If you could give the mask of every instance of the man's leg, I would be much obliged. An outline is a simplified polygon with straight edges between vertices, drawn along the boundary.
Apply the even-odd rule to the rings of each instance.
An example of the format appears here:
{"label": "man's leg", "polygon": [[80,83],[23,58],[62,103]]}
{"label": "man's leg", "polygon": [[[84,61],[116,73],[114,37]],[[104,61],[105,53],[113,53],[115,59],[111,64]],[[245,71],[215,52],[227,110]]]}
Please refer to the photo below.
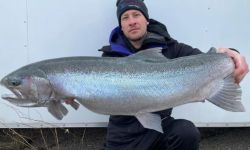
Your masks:
{"label": "man's leg", "polygon": [[159,137],[154,143],[151,148],[151,149],[164,150],[198,150],[199,148],[200,134],[199,130],[195,127],[193,123],[187,120],[181,119],[174,119],[171,117],[168,118],[163,120],[162,125],[165,133],[160,136]]}

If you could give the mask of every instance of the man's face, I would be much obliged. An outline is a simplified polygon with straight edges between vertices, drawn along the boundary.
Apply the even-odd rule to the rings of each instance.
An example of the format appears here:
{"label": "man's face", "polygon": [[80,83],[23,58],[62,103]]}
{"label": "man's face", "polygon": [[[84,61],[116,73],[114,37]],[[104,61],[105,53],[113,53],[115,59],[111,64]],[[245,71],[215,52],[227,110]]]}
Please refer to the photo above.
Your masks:
{"label": "man's face", "polygon": [[147,28],[148,22],[144,16],[140,11],[136,10],[129,10],[125,12],[124,12],[121,17],[121,28],[126,37],[131,41],[133,41],[135,42],[143,38],[147,31]]}

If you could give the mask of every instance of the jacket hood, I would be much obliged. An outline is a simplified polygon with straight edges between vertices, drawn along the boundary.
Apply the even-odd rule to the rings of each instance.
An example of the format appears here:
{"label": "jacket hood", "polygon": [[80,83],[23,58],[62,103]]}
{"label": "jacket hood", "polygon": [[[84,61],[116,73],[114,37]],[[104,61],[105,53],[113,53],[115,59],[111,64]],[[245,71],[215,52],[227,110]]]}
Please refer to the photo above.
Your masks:
{"label": "jacket hood", "polygon": [[112,30],[109,40],[109,41],[112,51],[118,52],[123,54],[128,55],[132,54],[132,52],[127,48],[126,44],[126,40],[127,40],[124,35],[123,32],[122,32],[120,27],[119,26]]}
{"label": "jacket hood", "polygon": [[[161,47],[166,48],[167,46],[167,42],[170,38],[171,39],[169,34],[168,34],[166,26],[156,20],[150,19],[147,31],[148,29],[148,34],[146,38],[143,42],[141,50],[142,49],[144,49],[156,47]],[[118,25],[117,27],[113,29],[110,35],[109,42],[111,47],[111,51],[120,53],[125,55],[129,55],[134,53],[135,52],[129,41],[126,38],[121,30],[121,29]]]}

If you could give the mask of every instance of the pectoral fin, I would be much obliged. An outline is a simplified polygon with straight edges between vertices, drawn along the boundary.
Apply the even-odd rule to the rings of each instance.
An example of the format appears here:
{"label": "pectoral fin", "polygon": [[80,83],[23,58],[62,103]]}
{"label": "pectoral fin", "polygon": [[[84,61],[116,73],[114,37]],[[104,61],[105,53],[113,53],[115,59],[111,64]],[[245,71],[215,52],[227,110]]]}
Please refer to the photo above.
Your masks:
{"label": "pectoral fin", "polygon": [[48,106],[48,110],[56,119],[61,120],[62,120],[62,119],[68,112],[67,108],[60,103],[60,101],[56,102],[58,101],[51,101]]}
{"label": "pectoral fin", "polygon": [[159,132],[163,133],[163,130],[161,124],[161,118],[158,114],[148,113],[138,113],[140,114],[136,114],[136,117],[143,126],[144,127],[146,128],[155,130]]}

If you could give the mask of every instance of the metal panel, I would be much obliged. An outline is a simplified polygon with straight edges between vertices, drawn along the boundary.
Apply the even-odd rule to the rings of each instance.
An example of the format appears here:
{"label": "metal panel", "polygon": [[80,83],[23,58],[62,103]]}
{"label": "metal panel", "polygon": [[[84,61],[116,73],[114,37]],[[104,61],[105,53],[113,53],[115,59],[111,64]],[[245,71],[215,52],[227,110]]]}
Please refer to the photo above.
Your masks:
{"label": "metal panel", "polygon": [[[108,43],[110,31],[117,25],[115,0],[104,1],[100,0],[55,0],[51,1],[47,0],[40,1],[26,0],[0,0],[0,15],[1,19],[0,30],[0,79],[6,74],[26,64],[45,59],[68,56],[101,56],[97,50]],[[202,49],[204,52],[212,46],[219,47],[233,47],[239,49],[242,54],[248,59],[250,55],[249,51],[250,47],[248,35],[250,35],[250,20],[245,18],[250,18],[250,10],[246,7],[250,5],[250,1],[246,0],[236,1],[232,0],[206,1],[193,0],[185,1],[178,0],[172,1],[159,0],[155,1],[146,0],[151,19],[152,17],[166,24],[171,35],[180,41]],[[1,100],[0,105],[2,112],[0,115],[0,127],[68,127],[99,126],[106,126],[108,120],[108,116],[100,115],[89,111],[82,106],[76,111],[66,105],[69,110],[69,114],[61,121],[56,120],[47,112],[46,108],[20,108]],[[250,122],[249,115],[250,111],[249,92],[249,77],[246,78],[241,85],[243,89],[243,95],[242,100],[248,112],[242,113],[234,113],[225,111],[207,102],[205,103],[189,104],[175,108],[173,114],[177,118],[185,118],[193,121],[199,126],[250,126]],[[0,86],[0,94],[8,92]]]}

